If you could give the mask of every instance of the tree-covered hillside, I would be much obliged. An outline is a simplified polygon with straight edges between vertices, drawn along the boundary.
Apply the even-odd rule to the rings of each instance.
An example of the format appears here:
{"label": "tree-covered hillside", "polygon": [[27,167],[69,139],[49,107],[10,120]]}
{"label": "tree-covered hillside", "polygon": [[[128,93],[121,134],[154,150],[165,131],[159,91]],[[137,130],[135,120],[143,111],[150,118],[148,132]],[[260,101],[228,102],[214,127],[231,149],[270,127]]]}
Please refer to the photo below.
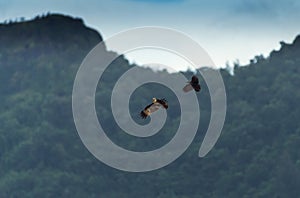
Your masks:
{"label": "tree-covered hillside", "polygon": [[[270,53],[268,58],[257,56],[246,66],[235,66],[233,76],[225,70],[221,70],[227,92],[227,115],[222,133],[216,145],[210,153],[203,158],[198,158],[198,151],[209,121],[210,113],[210,99],[205,82],[201,78],[202,90],[198,95],[201,109],[200,127],[192,144],[184,154],[171,164],[161,169],[144,173],[135,173],[123,172],[109,167],[96,159],[83,145],[77,133],[72,116],[71,96],[75,75],[84,57],[103,38],[95,31],[85,26],[82,20],[57,14],[38,17],[33,20],[0,25],[0,180],[0,197],[76,197],[183,198],[219,197],[238,198],[296,198],[300,196],[300,110],[299,106],[300,96],[300,35],[291,44],[281,43],[281,49]],[[173,93],[165,87],[155,84],[148,84],[140,88],[133,94],[130,106],[132,117],[138,122],[143,123],[135,115],[152,99],[153,93],[146,90],[155,90],[156,97],[164,97],[168,99],[171,107],[168,111],[168,118],[164,130],[168,133],[158,134],[149,139],[135,138],[125,135],[115,122],[110,109],[110,97],[112,88],[119,77],[132,66],[120,55],[111,65],[100,80],[96,96],[96,106],[99,119],[108,136],[123,147],[132,149],[141,148],[148,150],[162,146],[173,137],[180,119],[179,103]],[[191,78],[192,72],[188,71],[183,74]],[[161,71],[159,75],[176,75]],[[112,56],[118,56],[113,52],[105,52]]]}

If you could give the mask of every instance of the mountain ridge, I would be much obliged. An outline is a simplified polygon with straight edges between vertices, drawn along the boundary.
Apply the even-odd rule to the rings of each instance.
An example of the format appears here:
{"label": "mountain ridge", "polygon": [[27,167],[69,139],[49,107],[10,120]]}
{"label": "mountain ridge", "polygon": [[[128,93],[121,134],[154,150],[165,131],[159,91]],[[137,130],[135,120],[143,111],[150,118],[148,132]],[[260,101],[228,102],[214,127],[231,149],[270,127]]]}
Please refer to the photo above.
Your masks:
{"label": "mountain ridge", "polygon": [[[59,15],[39,17],[29,22],[22,22],[0,25],[0,145],[0,197],[97,197],[192,198],[207,197],[250,198],[279,197],[296,198],[300,193],[300,127],[299,123],[300,111],[298,105],[300,98],[300,55],[299,36],[290,44],[282,43],[280,50],[271,52],[269,58],[258,57],[246,67],[236,65],[234,76],[230,75],[225,69],[219,69],[223,78],[227,94],[227,116],[221,136],[212,151],[203,158],[198,158],[198,150],[208,125],[210,116],[210,99],[208,89],[201,75],[197,73],[202,87],[201,92],[197,95],[201,111],[200,126],[194,141],[183,155],[169,165],[161,169],[146,173],[130,173],[118,171],[100,162],[87,151],[77,134],[72,115],[71,101],[72,87],[76,73],[84,57],[103,38],[94,30],[86,29],[82,20]],[[153,95],[166,97],[169,103],[168,118],[163,131],[153,139],[134,139],[125,135],[115,122],[110,107],[110,96],[115,83],[122,74],[132,67],[124,57],[111,52],[117,58],[105,72],[105,77],[101,78],[96,93],[96,109],[98,117],[107,134],[113,141],[126,148],[140,148],[148,150],[167,142],[173,137],[181,117],[178,101],[169,89],[156,85],[147,85],[139,87],[131,98],[129,108],[133,117],[152,99]],[[189,80],[194,72],[182,72]],[[159,70],[158,75],[176,75]]]}

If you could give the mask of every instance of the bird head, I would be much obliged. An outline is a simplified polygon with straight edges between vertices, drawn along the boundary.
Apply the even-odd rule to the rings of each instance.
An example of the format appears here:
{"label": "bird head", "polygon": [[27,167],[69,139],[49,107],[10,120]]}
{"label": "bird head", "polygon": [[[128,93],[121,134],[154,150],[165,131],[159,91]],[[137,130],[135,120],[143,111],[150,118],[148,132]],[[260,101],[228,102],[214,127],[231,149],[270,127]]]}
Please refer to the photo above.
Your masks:
{"label": "bird head", "polygon": [[154,97],[152,100],[152,103],[156,103],[157,101],[156,97],[155,99]]}

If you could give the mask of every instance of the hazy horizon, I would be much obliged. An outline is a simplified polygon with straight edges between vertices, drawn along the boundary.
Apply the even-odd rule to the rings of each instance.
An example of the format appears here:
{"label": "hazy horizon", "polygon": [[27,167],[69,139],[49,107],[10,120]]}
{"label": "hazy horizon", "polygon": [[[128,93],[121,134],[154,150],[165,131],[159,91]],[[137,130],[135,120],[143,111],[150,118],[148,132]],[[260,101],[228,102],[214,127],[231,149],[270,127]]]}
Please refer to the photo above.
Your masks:
{"label": "hazy horizon", "polygon": [[[17,1],[8,1],[0,0],[0,21],[19,18],[31,19],[38,15],[49,13],[59,13],[81,18],[83,19],[86,25],[95,29],[106,39],[119,32],[128,29],[143,26],[157,26],[171,28],[182,32],[189,36],[200,44],[210,55],[216,66],[223,67],[228,63],[231,65],[238,60],[241,65],[246,65],[255,55],[261,55],[268,56],[271,51],[280,47],[279,41],[291,43],[300,32],[299,12],[300,4],[297,0],[279,1],[274,2],[269,0],[241,1],[230,0],[225,3],[219,0],[209,1],[183,0],[166,0],[162,1],[152,0],[126,0],[98,1],[94,0],[88,1],[79,1],[75,4],[70,1],[61,2],[57,0],[51,1],[42,1],[32,0],[25,2]],[[160,57],[160,52],[154,55],[156,53],[135,52],[127,56],[131,62],[135,62],[139,64],[144,64],[148,62],[153,63],[152,57],[156,61],[165,62],[173,66],[177,69],[182,69],[187,67],[186,63],[170,56]]]}

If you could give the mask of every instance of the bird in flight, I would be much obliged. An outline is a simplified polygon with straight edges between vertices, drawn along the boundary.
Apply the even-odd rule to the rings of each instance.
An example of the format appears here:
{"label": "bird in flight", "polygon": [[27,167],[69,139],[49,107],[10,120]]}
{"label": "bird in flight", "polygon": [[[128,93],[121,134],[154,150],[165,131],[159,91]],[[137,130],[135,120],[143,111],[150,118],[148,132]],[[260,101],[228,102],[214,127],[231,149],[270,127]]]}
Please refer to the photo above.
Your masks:
{"label": "bird in flight", "polygon": [[156,111],[160,108],[168,109],[168,105],[167,100],[163,98],[164,99],[160,99],[154,98],[152,99],[152,103],[145,107],[140,113],[141,118],[145,119],[151,114]]}
{"label": "bird in flight", "polygon": [[184,86],[183,90],[184,92],[188,92],[194,89],[196,92],[199,92],[201,88],[200,84],[199,83],[199,78],[198,80],[197,76],[193,75],[191,81],[190,80],[186,86]]}

